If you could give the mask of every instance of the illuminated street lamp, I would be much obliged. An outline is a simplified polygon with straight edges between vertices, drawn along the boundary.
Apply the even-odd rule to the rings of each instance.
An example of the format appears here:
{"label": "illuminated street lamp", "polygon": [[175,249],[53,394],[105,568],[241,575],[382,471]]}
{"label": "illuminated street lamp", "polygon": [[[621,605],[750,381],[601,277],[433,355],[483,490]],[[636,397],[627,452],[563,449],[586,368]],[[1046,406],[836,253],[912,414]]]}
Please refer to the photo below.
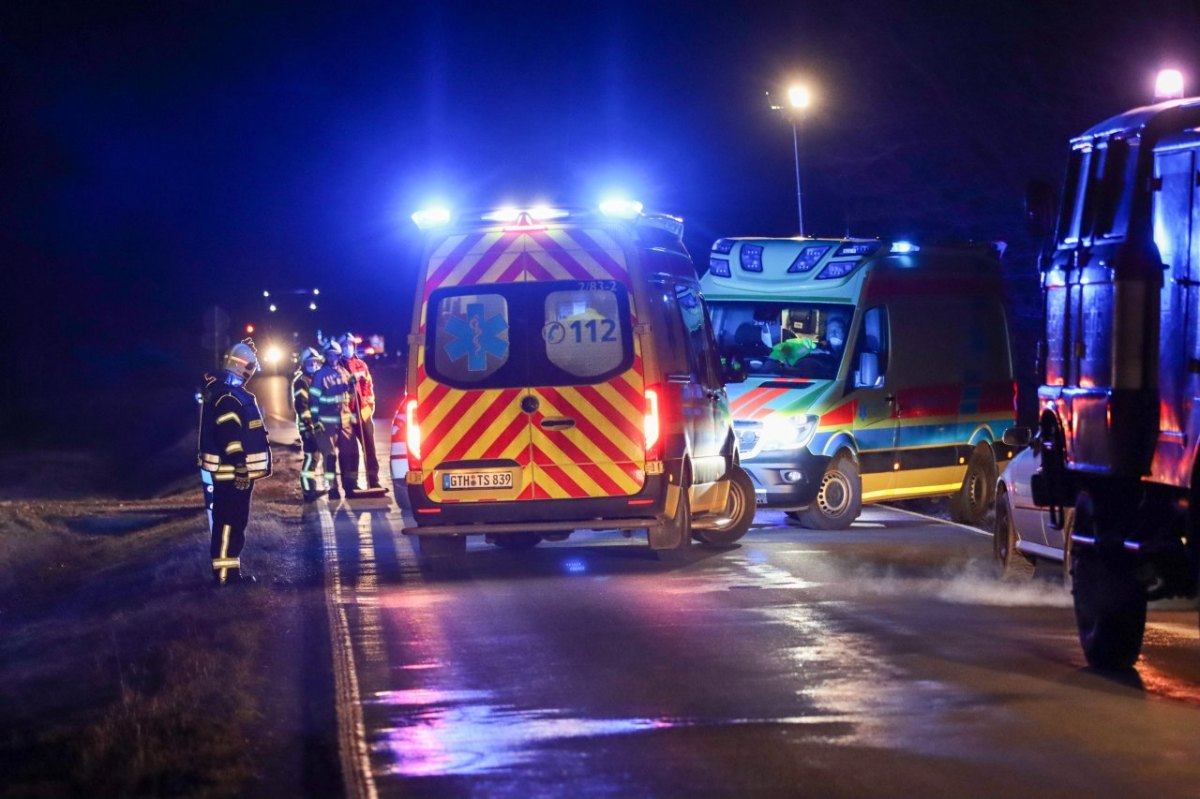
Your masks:
{"label": "illuminated street lamp", "polygon": [[[787,107],[771,103],[771,109],[779,111],[787,116],[792,125],[796,182],[799,234],[802,238],[804,234],[802,199],[798,142],[798,124],[803,112],[812,104],[812,97],[808,87],[801,85],[795,85],[788,88],[787,93]],[[770,92],[767,97],[770,101]]]}
{"label": "illuminated street lamp", "polygon": [[1184,96],[1184,85],[1183,77],[1180,71],[1173,69],[1163,69],[1156,75],[1155,96],[1156,100],[1178,99]]}

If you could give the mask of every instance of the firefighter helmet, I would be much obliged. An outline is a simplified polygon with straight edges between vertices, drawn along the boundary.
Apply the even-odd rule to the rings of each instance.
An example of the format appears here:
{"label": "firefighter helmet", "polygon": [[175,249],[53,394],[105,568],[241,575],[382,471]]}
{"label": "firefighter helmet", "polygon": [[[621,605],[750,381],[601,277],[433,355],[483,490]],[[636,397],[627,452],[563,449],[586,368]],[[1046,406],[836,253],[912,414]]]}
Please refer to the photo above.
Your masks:
{"label": "firefighter helmet", "polygon": [[223,368],[243,383],[249,381],[259,368],[257,352],[253,339],[248,337],[232,347],[225,356]]}
{"label": "firefighter helmet", "polygon": [[355,357],[357,346],[357,340],[353,333],[347,332],[338,338],[338,342],[341,346],[343,352],[346,357]]}
{"label": "firefighter helmet", "polygon": [[331,339],[323,345],[323,353],[327,363],[335,361],[342,356],[343,351],[341,346],[335,339]]}
{"label": "firefighter helmet", "polygon": [[302,369],[306,373],[311,374],[318,370],[325,360],[324,356],[315,348],[310,346],[301,353],[300,358]]}

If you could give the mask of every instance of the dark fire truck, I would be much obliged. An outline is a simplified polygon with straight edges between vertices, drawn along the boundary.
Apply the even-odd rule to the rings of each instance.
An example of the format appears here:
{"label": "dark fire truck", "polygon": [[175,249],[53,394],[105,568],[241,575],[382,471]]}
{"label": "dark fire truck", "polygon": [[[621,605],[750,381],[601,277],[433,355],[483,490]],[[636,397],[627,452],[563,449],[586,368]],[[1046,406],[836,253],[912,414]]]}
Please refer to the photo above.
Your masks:
{"label": "dark fire truck", "polygon": [[1200,97],[1165,101],[1117,115],[1073,139],[1062,200],[1055,225],[1052,194],[1031,184],[1030,220],[1056,232],[1054,246],[1040,264],[1046,320],[1042,345],[1043,381],[1038,392],[1043,467],[1032,483],[1035,502],[1052,507],[1052,520],[1072,524],[1069,546],[1075,612],[1081,644],[1089,664],[1103,668],[1130,668],[1141,650],[1148,600],[1196,595],[1200,539],[1200,294]]}

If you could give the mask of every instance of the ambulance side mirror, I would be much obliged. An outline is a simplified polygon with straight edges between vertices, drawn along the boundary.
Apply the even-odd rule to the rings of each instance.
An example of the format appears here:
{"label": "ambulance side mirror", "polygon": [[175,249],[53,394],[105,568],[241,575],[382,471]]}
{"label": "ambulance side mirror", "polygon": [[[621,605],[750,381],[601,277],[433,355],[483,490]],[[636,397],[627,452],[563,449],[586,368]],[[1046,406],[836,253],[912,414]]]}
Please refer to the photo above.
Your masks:
{"label": "ambulance side mirror", "polygon": [[860,352],[857,372],[855,376],[855,387],[876,387],[879,383],[878,355],[873,352]]}

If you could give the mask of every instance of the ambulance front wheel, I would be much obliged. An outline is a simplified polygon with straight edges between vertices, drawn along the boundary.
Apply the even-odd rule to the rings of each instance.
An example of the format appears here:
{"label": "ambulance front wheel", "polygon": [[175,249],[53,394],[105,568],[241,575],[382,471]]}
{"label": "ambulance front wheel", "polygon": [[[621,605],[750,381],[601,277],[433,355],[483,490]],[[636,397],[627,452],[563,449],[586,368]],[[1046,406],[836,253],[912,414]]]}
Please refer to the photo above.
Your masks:
{"label": "ambulance front wheel", "polygon": [[756,509],[756,499],[753,482],[747,473],[736,464],[731,467],[729,474],[729,492],[725,509],[712,520],[711,526],[696,532],[697,537],[704,543],[715,546],[729,546],[744,536],[752,524]]}
{"label": "ambulance front wheel", "polygon": [[799,512],[799,521],[804,527],[826,530],[847,529],[861,512],[861,483],[856,463],[849,457],[842,455],[831,460],[822,476],[816,497],[810,506]]}
{"label": "ambulance front wheel", "polygon": [[951,516],[954,521],[965,524],[974,525],[982,521],[991,503],[997,478],[995,460],[991,450],[987,445],[981,445],[974,450],[967,465],[967,470],[960,488],[951,498],[950,507]]}

